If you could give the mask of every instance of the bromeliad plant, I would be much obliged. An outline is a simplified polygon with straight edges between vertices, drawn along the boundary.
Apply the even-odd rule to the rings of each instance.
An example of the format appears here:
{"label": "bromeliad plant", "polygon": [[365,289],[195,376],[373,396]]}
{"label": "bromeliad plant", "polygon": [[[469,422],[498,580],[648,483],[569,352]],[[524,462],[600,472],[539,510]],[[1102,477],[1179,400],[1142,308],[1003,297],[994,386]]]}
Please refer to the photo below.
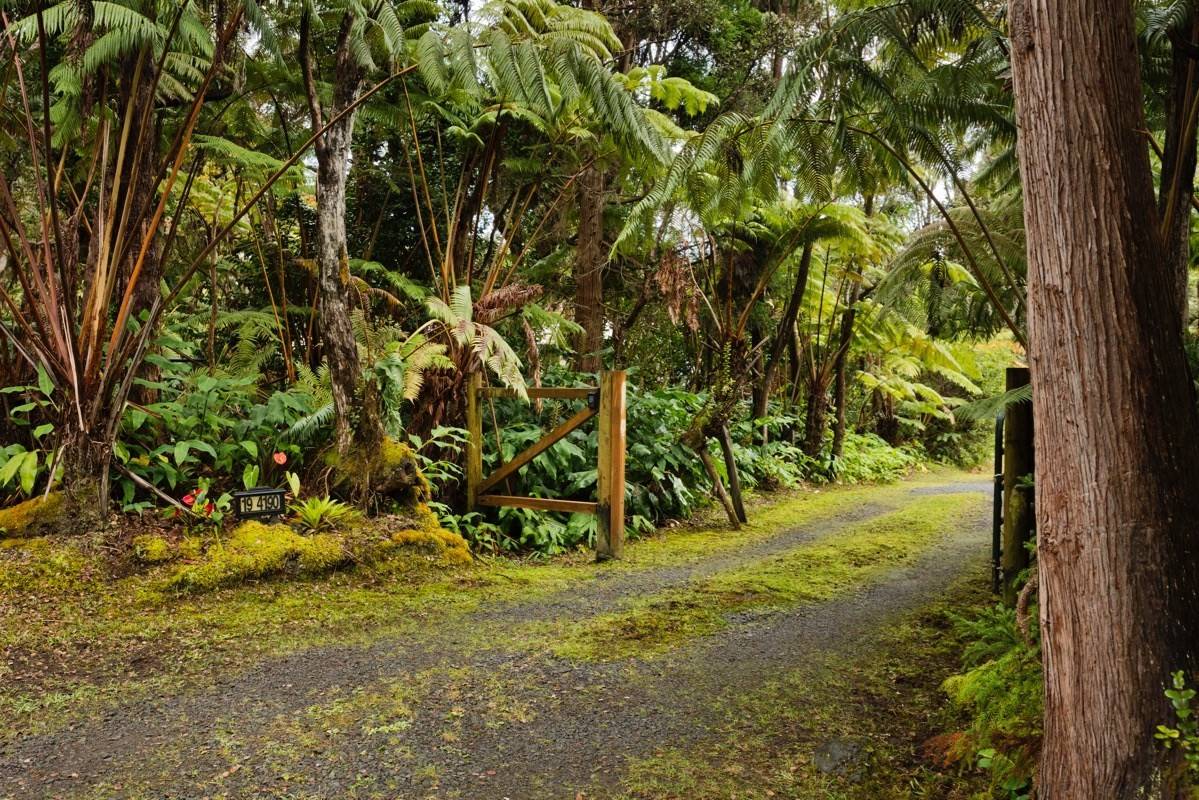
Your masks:
{"label": "bromeliad plant", "polygon": [[321,497],[312,497],[292,503],[288,508],[292,513],[292,523],[302,531],[310,534],[332,531],[344,526],[360,518],[362,513],[349,504],[325,496]]}

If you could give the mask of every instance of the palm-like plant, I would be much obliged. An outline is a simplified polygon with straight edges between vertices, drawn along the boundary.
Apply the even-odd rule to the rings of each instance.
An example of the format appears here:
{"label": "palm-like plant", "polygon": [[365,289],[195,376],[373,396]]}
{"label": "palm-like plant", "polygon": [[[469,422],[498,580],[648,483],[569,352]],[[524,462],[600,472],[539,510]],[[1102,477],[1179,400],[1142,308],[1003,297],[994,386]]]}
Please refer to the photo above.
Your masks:
{"label": "palm-like plant", "polygon": [[[207,95],[225,72],[233,39],[249,19],[260,20],[257,5],[241,3],[211,8],[202,3],[63,3],[48,7],[39,2],[32,13],[16,22],[0,11],[0,43],[11,69],[2,100],[8,110],[0,143],[16,170],[0,173],[0,231],[14,283],[0,288],[5,317],[0,328],[23,358],[47,373],[63,400],[58,429],[65,488],[85,521],[106,504],[108,463],[117,425],[159,314],[203,260],[203,256],[186,268],[166,298],[159,293],[163,262],[178,234],[180,215],[201,163],[196,158],[185,168]],[[66,52],[62,62],[51,64],[51,52]],[[149,316],[138,326],[132,322],[139,315]]]}
{"label": "palm-like plant", "polygon": [[523,398],[527,399],[526,384],[521,372],[521,362],[511,347],[495,329],[475,319],[475,307],[471,300],[470,287],[463,285],[456,288],[449,304],[436,297],[428,298],[428,308],[434,320],[441,323],[453,347],[459,363],[465,363],[469,372],[471,363],[477,363],[491,370],[504,385],[514,389]]}

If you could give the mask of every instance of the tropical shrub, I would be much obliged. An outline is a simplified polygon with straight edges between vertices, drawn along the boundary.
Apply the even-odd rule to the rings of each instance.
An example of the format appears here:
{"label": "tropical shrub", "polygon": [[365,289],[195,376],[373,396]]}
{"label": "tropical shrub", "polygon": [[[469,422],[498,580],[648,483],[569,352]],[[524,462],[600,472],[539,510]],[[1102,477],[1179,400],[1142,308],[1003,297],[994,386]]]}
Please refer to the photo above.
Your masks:
{"label": "tropical shrub", "polygon": [[1197,692],[1189,686],[1184,671],[1177,671],[1171,675],[1171,687],[1164,692],[1171,704],[1175,717],[1174,725],[1159,725],[1154,736],[1168,749],[1178,748],[1193,779],[1199,782],[1199,724],[1193,702]]}
{"label": "tropical shrub", "polygon": [[[288,437],[290,429],[315,410],[316,398],[303,386],[264,394],[255,377],[215,374],[163,356],[151,357],[160,373],[156,380],[138,380],[139,385],[157,398],[143,405],[131,404],[125,413],[114,455],[120,466],[169,494],[184,486],[194,485],[203,477],[226,489],[257,485],[263,478],[282,479],[283,464],[300,465],[307,451]],[[134,508],[139,486],[123,474],[117,478],[118,496],[127,508]]]}
{"label": "tropical shrub", "polygon": [[28,497],[33,494],[36,486],[48,478],[50,470],[55,468],[57,459],[50,445],[55,426],[50,420],[54,419],[58,412],[53,383],[43,368],[38,366],[36,384],[11,386],[0,389],[0,394],[15,396],[20,402],[8,410],[7,425],[26,430],[26,443],[14,442],[0,448],[0,487],[17,489],[21,495]]}
{"label": "tropical shrub", "polygon": [[924,456],[914,447],[897,448],[890,445],[873,433],[862,434],[850,432],[845,437],[842,455],[834,460],[831,471],[836,481],[844,483],[896,481],[922,462]]}

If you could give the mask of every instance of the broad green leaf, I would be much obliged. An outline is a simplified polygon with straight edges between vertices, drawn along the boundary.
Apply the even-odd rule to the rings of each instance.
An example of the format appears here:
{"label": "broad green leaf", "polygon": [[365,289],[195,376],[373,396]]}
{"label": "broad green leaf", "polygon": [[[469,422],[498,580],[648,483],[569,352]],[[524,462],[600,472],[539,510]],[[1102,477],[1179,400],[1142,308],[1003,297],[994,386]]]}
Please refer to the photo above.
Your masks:
{"label": "broad green leaf", "polygon": [[30,451],[24,454],[19,471],[22,491],[27,494],[31,494],[36,480],[39,462],[38,451]]}
{"label": "broad green leaf", "polygon": [[43,366],[39,364],[37,368],[38,378],[38,387],[41,393],[48,398],[52,396],[54,388],[53,382]]}
{"label": "broad green leaf", "polygon": [[18,453],[7,460],[0,469],[0,485],[6,485],[10,483],[16,475],[24,459],[25,453]]}

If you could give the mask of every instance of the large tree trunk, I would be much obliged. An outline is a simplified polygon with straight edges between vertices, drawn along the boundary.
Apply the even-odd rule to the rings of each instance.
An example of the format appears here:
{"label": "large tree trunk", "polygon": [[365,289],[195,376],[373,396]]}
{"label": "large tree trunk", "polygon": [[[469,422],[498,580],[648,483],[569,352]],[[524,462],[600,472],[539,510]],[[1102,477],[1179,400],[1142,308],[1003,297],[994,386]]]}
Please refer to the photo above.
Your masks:
{"label": "large tree trunk", "polygon": [[1144,131],[1137,50],[1131,6],[1124,0],[1011,0],[1011,22],[1014,77],[1021,126],[1020,149],[1028,247],[1030,356],[1034,382],[1037,523],[1045,677],[1045,730],[1039,781],[1040,797],[1116,800],[1178,796],[1171,782],[1178,760],[1154,742],[1154,726],[1172,718],[1163,691],[1169,671],[1192,666],[1198,633],[1195,519],[1199,517],[1199,472],[1193,466],[1199,447],[1199,422],[1182,346],[1174,276],[1159,235]]}
{"label": "large tree trunk", "polygon": [[60,485],[64,498],[61,531],[67,533],[88,533],[99,529],[105,524],[109,505],[109,473],[111,464],[112,440],[100,430],[87,430],[81,427],[79,416],[73,404],[65,404],[60,426],[60,455],[62,471]]}
{"label": "large tree trunk", "polygon": [[330,369],[335,416],[336,445],[343,454],[348,449],[352,436],[350,426],[351,413],[360,375],[358,354],[350,320],[348,254],[346,249],[345,194],[353,115],[351,114],[325,133],[322,144],[317,148],[317,179],[316,183],[317,225],[316,233],[319,291],[319,318],[325,357]]}
{"label": "large tree trunk", "polygon": [[605,319],[603,303],[603,280],[606,261],[603,244],[604,175],[597,167],[587,167],[578,183],[577,193],[579,214],[574,270],[575,292],[575,321],[583,329],[577,340],[576,369],[583,372],[598,372],[602,365],[601,353]]}
{"label": "large tree trunk", "polygon": [[845,437],[847,428],[847,404],[848,400],[847,367],[845,354],[840,354],[834,367],[834,397],[833,401],[835,412],[833,435],[830,453],[833,459],[841,458],[843,454]]}
{"label": "large tree trunk", "polygon": [[808,395],[804,426],[804,436],[801,448],[806,455],[812,458],[818,458],[823,448],[824,435],[827,425],[826,421],[829,407],[828,388],[826,381],[818,377],[810,383]]}
{"label": "large tree trunk", "polygon": [[861,284],[854,283],[850,290],[847,307],[843,313],[840,326],[838,350],[834,362],[834,401],[835,417],[831,455],[834,459],[842,456],[846,427],[846,405],[848,401],[847,370],[846,364],[852,340],[856,318],[857,305],[862,293]]}
{"label": "large tree trunk", "polygon": [[[354,437],[351,422],[361,371],[350,315],[350,288],[346,225],[346,188],[356,112],[352,111],[328,127],[316,142],[317,175],[315,192],[317,205],[316,252],[319,297],[318,310],[325,359],[329,366],[335,417],[335,444],[340,455],[347,452]],[[336,48],[329,121],[354,104],[360,95],[364,73],[351,52],[352,15],[347,14],[342,21]],[[317,91],[311,47],[309,19],[306,12],[301,20],[299,54],[313,127],[322,128],[327,121]],[[357,435],[363,442],[377,442],[383,440],[378,414],[369,412],[357,420]]]}

